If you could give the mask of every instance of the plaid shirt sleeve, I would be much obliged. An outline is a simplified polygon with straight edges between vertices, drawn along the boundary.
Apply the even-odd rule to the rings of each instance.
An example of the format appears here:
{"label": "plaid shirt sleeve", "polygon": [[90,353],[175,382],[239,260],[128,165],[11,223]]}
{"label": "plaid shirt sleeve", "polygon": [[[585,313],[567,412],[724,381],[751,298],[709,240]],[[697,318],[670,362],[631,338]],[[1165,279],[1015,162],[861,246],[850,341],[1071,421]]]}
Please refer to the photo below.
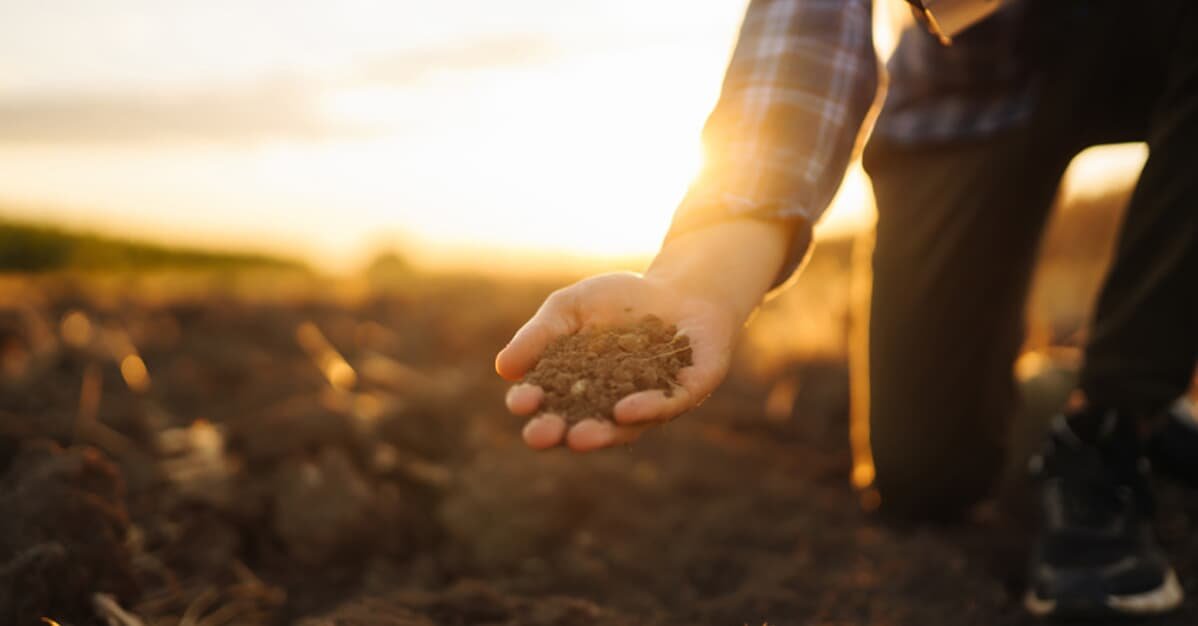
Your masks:
{"label": "plaid shirt sleeve", "polygon": [[671,236],[729,218],[742,217],[784,221],[796,230],[790,262],[783,276],[791,272],[805,254],[811,226],[824,212],[840,183],[856,147],[858,136],[876,95],[879,71],[873,43],[870,0],[751,0],[716,106],[702,133],[706,156],[704,168],[683,200],[672,225]]}

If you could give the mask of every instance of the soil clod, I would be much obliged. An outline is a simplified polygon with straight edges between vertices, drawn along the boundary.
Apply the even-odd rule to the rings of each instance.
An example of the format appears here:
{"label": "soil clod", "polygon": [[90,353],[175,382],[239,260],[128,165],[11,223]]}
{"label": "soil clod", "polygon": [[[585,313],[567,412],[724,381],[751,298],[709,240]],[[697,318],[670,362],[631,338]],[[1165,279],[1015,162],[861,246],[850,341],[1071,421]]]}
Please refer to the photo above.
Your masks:
{"label": "soil clod", "polygon": [[545,392],[543,407],[546,411],[562,416],[572,423],[587,418],[599,418],[611,420],[613,407],[620,399],[635,392],[660,388],[669,396],[677,383],[677,375],[680,370],[692,364],[692,354],[688,337],[678,334],[675,326],[666,324],[655,316],[649,315],[634,325],[577,334],[557,339],[548,347],[537,365],[527,377],[526,382],[540,386]]}

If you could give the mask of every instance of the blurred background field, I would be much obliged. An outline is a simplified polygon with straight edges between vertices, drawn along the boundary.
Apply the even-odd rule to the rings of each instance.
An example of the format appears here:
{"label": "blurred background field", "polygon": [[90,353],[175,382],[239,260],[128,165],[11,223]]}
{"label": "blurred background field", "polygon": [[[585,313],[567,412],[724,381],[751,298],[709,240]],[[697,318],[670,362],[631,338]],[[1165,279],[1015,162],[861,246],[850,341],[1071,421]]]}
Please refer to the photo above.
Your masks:
{"label": "blurred background field", "polygon": [[[625,449],[590,456],[526,451],[519,441],[520,421],[502,411],[503,384],[491,371],[491,357],[548,292],[570,278],[487,275],[422,269],[397,251],[382,255],[356,274],[329,277],[297,261],[263,256],[178,249],[11,224],[4,231],[24,246],[0,281],[0,475],[0,618],[15,625],[46,616],[64,624],[405,624],[719,624],[948,623],[1019,624],[1020,536],[986,516],[954,528],[893,529],[863,514],[849,483],[847,335],[850,331],[855,238],[823,239],[798,284],[766,305],[751,325],[728,384],[699,410]],[[1032,305],[1026,376],[1038,374],[1078,340],[1125,196],[1087,198],[1060,212],[1047,243]],[[1170,546],[1193,551],[1187,504],[1165,533]]]}

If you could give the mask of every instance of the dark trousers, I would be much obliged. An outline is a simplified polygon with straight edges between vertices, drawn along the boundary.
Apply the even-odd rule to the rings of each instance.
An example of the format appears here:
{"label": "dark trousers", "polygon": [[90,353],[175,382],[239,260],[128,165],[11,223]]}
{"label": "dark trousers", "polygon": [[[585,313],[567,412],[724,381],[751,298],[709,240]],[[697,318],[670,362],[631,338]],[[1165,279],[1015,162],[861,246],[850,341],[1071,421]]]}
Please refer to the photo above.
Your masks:
{"label": "dark trousers", "polygon": [[1017,401],[1012,368],[1022,341],[1025,300],[1041,236],[1060,178],[1071,159],[1084,148],[1103,143],[1146,141],[1151,151],[1128,208],[1088,334],[1080,385],[1090,402],[1143,414],[1156,412],[1185,392],[1193,376],[1198,342],[1198,3],[1187,0],[1115,5],[1095,1],[1095,13],[1056,34],[1064,43],[1050,59],[1039,106],[1028,124],[983,139],[928,145],[900,145],[875,136],[863,159],[874,186],[878,209],[870,330],[870,440],[883,507],[896,512],[927,513],[961,510],[988,494],[1003,465],[1008,426]]}

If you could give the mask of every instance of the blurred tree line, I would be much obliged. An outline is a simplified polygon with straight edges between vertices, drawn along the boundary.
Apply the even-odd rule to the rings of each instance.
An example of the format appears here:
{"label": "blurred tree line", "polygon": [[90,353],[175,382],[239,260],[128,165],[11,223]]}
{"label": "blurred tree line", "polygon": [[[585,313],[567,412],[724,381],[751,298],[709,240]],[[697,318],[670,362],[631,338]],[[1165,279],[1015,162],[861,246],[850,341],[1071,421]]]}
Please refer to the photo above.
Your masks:
{"label": "blurred tree line", "polygon": [[99,270],[189,268],[216,269],[234,269],[248,267],[263,267],[299,270],[308,269],[301,263],[294,260],[258,253],[206,250],[138,242],[87,233],[74,232],[55,227],[10,221],[0,219],[0,271],[39,272],[67,269]]}

